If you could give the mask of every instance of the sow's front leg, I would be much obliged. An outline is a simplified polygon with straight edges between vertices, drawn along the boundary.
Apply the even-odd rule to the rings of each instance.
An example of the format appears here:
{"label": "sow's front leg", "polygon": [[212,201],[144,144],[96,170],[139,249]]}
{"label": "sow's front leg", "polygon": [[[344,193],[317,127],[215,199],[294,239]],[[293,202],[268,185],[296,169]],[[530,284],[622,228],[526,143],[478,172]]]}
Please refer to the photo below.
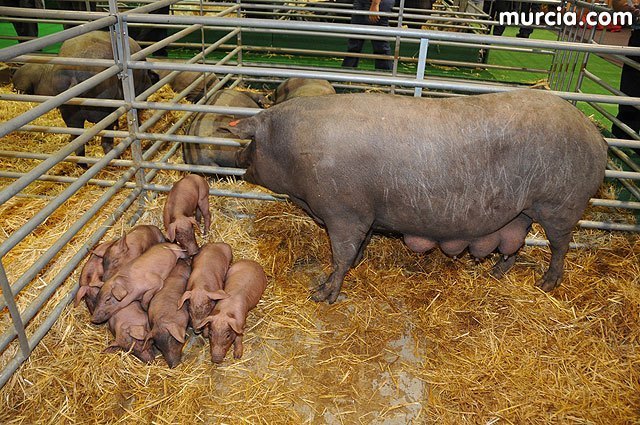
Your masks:
{"label": "sow's front leg", "polygon": [[356,216],[332,216],[325,220],[327,231],[331,243],[333,262],[333,271],[325,282],[317,287],[312,295],[314,301],[326,301],[331,304],[336,301],[341,289],[345,275],[354,263],[359,253],[365,249],[373,220],[364,220]]}

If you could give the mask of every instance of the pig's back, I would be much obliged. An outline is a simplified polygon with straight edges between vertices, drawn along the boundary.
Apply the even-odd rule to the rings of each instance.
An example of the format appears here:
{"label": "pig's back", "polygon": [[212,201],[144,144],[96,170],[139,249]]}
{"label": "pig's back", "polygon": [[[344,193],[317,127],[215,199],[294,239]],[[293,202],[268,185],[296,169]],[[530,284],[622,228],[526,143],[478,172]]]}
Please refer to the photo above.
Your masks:
{"label": "pig's back", "polygon": [[[457,234],[471,236],[496,230],[521,212],[541,202],[556,204],[559,210],[575,207],[596,191],[603,177],[606,154],[606,146],[601,135],[582,113],[565,101],[549,93],[532,89],[506,93],[446,99],[418,99],[402,96],[358,94],[295,99],[268,110],[270,125],[258,132],[257,157],[277,164],[290,170],[292,182],[265,182],[268,187],[307,201],[318,196],[318,188],[324,188],[321,196],[329,200],[338,197],[375,210],[375,227],[403,232],[418,232],[438,236],[442,229],[455,225]],[[268,171],[263,169],[259,176],[268,176]]]}

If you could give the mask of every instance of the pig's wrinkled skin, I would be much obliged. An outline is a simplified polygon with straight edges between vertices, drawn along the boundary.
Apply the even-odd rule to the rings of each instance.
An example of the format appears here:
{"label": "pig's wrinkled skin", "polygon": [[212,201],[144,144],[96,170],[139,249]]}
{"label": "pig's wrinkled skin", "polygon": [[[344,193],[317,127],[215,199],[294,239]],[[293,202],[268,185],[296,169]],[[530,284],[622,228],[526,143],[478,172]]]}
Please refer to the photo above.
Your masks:
{"label": "pig's wrinkled skin", "polygon": [[211,355],[213,363],[221,363],[231,345],[234,344],[234,358],[239,359],[243,353],[242,339],[248,312],[258,304],[267,284],[266,276],[261,266],[256,262],[249,260],[240,260],[230,267],[227,274],[224,291],[228,296],[217,302],[212,314],[205,319],[204,323],[208,325]]}
{"label": "pig's wrinkled skin", "polygon": [[[233,146],[202,145],[193,143],[183,143],[183,154],[184,162],[190,164],[227,167],[235,167],[235,156],[238,148]],[[187,130],[187,135],[207,137],[236,138],[226,127],[228,123],[242,117],[232,115],[208,113],[197,113],[191,122]],[[208,105],[226,107],[259,108],[258,104],[245,92],[229,89],[216,92],[207,102]]]}
{"label": "pig's wrinkled skin", "polygon": [[199,249],[196,241],[194,227],[198,227],[200,221],[204,220],[204,232],[206,236],[211,223],[211,218],[209,208],[209,187],[205,179],[200,175],[190,174],[185,176],[173,185],[167,197],[163,211],[163,220],[169,241],[176,242],[187,250],[190,256],[195,255]]}
{"label": "pig's wrinkled skin", "polygon": [[152,299],[149,305],[148,313],[151,330],[147,337],[149,347],[151,340],[159,350],[171,369],[180,364],[182,351],[186,338],[186,331],[189,321],[189,316],[186,306],[178,308],[178,302],[185,291],[191,268],[185,260],[180,259],[165,281],[163,287]]}
{"label": "pig's wrinkled skin", "polygon": [[[104,69],[100,67],[86,66],[39,64],[26,64],[17,70],[12,79],[15,90],[29,94],[54,96],[92,77]],[[111,40],[108,32],[98,31],[93,31],[65,41],[60,48],[58,57],[66,57],[85,58],[89,63],[91,59],[113,59]],[[58,108],[67,127],[76,128],[83,128],[85,121],[92,123],[97,123],[113,112],[114,108],[96,107],[77,105],[62,105]],[[123,99],[123,90],[121,81],[115,75],[77,97],[108,99]],[[160,78],[154,71],[146,70],[133,70],[136,96],[143,92]],[[102,146],[105,153],[109,152],[113,147],[113,137],[102,136]],[[140,45],[129,37],[130,49],[132,54],[140,51]],[[84,146],[75,151],[78,155],[84,156],[85,150]],[[107,128],[115,129],[117,121]]]}
{"label": "pig's wrinkled skin", "polygon": [[74,306],[77,307],[83,298],[90,314],[92,314],[94,310],[98,292],[103,283],[103,276],[104,272],[103,263],[103,258],[107,250],[115,241],[108,241],[100,244],[90,252],[89,258],[84,265],[79,278],[79,288],[75,298]]}
{"label": "pig's wrinkled skin", "polygon": [[147,314],[141,307],[139,302],[133,302],[113,315],[108,322],[109,329],[116,339],[103,351],[106,353],[110,353],[122,350],[127,352],[131,350],[132,354],[145,363],[151,362],[155,358],[152,347],[144,347],[146,339],[150,331],[150,327]]}
{"label": "pig's wrinkled skin", "polygon": [[204,245],[198,254],[193,258],[191,274],[188,281],[187,290],[181,298],[179,304],[181,308],[188,299],[188,310],[192,326],[196,332],[204,325],[203,321],[212,311],[217,301],[227,296],[223,290],[225,277],[232,259],[232,251],[230,246],[224,243],[210,243]]}
{"label": "pig's wrinkled skin", "polygon": [[298,97],[319,96],[331,94],[336,94],[335,90],[331,84],[326,80],[317,79],[301,78],[294,77],[284,81],[276,88],[274,98],[274,104],[278,104],[291,99]]}
{"label": "pig's wrinkled skin", "polygon": [[100,289],[97,297],[95,309],[92,316],[92,322],[98,324],[107,320],[118,311],[135,301],[139,301],[146,311],[153,296],[162,288],[164,281],[174,267],[179,258],[188,258],[187,254],[176,244],[162,243],[153,246],[139,257],[123,266],[118,273],[105,282]]}
{"label": "pig's wrinkled skin", "polygon": [[167,241],[159,228],[153,225],[140,225],[135,227],[128,233],[112,244],[106,251],[103,259],[104,275],[103,280],[106,281],[116,274],[119,268],[138,257],[152,246]]}
{"label": "pig's wrinkled skin", "polygon": [[608,149],[599,131],[577,108],[553,94],[537,90],[518,90],[511,92],[443,99],[434,99],[378,94],[350,94],[292,99],[239,122],[231,129],[240,137],[254,139],[238,156],[239,165],[249,167],[244,179],[288,196],[328,230],[333,256],[333,273],[314,291],[313,300],[335,302],[347,271],[360,260],[373,231],[401,233],[410,249],[421,252],[440,245],[445,253],[455,256],[468,247],[474,255],[483,256],[497,249],[507,257],[496,264],[495,270],[498,275],[510,268],[532,221],[540,222],[550,242],[551,258],[549,268],[536,285],[547,292],[561,283],[563,264],[573,229],[603,179]]}

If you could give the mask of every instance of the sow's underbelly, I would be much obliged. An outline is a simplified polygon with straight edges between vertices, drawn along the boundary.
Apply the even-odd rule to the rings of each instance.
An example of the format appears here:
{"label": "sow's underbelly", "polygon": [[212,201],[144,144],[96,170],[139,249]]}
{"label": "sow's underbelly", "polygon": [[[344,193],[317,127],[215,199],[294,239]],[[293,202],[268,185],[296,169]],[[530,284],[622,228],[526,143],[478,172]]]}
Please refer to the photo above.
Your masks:
{"label": "sow's underbelly", "polygon": [[422,232],[403,232],[404,241],[411,250],[417,252],[425,252],[439,246],[446,255],[456,256],[462,253],[467,247],[472,257],[483,258],[497,250],[504,255],[514,255],[524,243],[527,234],[532,221],[526,214],[520,213],[517,217],[505,224],[497,230],[476,236],[461,235],[456,231],[455,226],[449,229],[440,229],[437,236],[431,236]]}

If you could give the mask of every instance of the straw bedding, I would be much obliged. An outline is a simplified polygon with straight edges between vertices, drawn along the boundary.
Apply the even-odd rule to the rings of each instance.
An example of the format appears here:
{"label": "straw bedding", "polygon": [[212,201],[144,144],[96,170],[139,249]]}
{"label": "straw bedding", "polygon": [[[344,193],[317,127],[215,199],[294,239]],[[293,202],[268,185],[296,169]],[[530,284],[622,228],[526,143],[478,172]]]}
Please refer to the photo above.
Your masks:
{"label": "straw bedding", "polygon": [[[69,306],[29,359],[0,392],[0,423],[269,423],[380,423],[486,423],[640,423],[640,240],[635,234],[576,231],[576,241],[588,242],[599,249],[571,250],[566,259],[566,277],[561,287],[548,295],[532,287],[534,282],[548,264],[549,252],[547,248],[524,248],[515,267],[500,281],[487,275],[492,261],[476,263],[467,256],[455,261],[436,251],[423,255],[413,254],[397,239],[375,236],[362,262],[348,274],[344,286],[345,298],[332,306],[309,301],[309,289],[329,270],[330,254],[326,233],[303,213],[289,203],[272,203],[211,197],[213,224],[209,241],[223,240],[232,246],[235,257],[259,260],[269,277],[269,285],[259,306],[249,313],[243,358],[235,361],[230,354],[222,365],[211,364],[206,340],[191,334],[180,365],[171,371],[160,357],[148,367],[126,353],[108,355],[100,353],[112,338],[106,328],[90,324],[87,310]],[[12,281],[104,191],[89,185],[3,260]],[[21,305],[37,293],[117,204],[114,200],[98,216],[18,298]],[[14,199],[1,207],[5,238],[47,202],[31,195]],[[139,223],[160,225],[165,193],[149,200]],[[39,195],[54,195],[60,185],[44,183],[28,190]],[[127,214],[107,235],[114,238],[126,230]],[[178,173],[160,173],[156,183],[169,184],[179,178]],[[248,190],[247,183],[210,183],[215,187]],[[65,291],[78,281],[79,267],[63,286]],[[589,218],[604,216],[605,209],[590,209]],[[0,326],[5,330],[7,321],[5,309]],[[33,321],[38,324],[46,310]]]}

